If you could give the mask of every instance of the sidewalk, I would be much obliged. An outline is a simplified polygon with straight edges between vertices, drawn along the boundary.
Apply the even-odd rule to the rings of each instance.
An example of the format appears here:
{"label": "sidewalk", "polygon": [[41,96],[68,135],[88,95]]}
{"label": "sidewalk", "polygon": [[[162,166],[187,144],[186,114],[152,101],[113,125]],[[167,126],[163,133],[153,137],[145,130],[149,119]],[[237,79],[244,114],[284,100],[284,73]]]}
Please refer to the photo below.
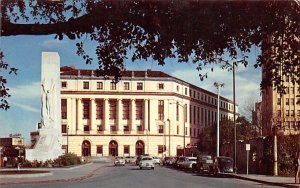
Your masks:
{"label": "sidewalk", "polygon": [[245,180],[252,181],[269,185],[286,187],[290,187],[292,188],[296,187],[296,188],[300,187],[300,184],[295,184],[294,181],[295,181],[294,177],[273,176],[262,175],[248,174],[250,175],[244,174],[233,174],[232,177]]}
{"label": "sidewalk", "polygon": [[[6,178],[0,178],[0,188],[2,184],[3,185],[24,184],[41,183],[57,182],[78,181],[88,178],[92,176],[96,173],[98,174],[101,173],[101,170],[103,166],[109,165],[110,164],[106,162],[103,162],[99,163],[91,163],[79,166],[68,168],[40,168],[35,170],[46,170],[51,172],[44,176],[36,176],[34,175],[30,177],[22,177],[22,175],[14,175],[14,176],[10,178],[4,177]],[[35,169],[29,168],[22,168],[22,170],[33,170]],[[0,169],[3,170],[9,170],[7,169]],[[11,170],[15,170],[17,169],[13,169]]]}

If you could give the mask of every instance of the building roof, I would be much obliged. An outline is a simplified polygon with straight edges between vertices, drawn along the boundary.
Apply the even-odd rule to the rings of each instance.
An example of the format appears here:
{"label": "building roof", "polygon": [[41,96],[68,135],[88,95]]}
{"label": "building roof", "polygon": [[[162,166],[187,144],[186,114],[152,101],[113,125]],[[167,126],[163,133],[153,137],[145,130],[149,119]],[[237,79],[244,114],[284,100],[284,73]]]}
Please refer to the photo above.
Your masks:
{"label": "building roof", "polygon": [[[183,84],[185,84],[194,89],[201,90],[201,91],[214,96],[218,96],[214,93],[199,87],[180,79],[160,71],[155,71],[151,70],[147,69],[149,70],[129,70],[121,71],[121,73],[120,73],[122,77],[127,77],[144,78],[148,77],[149,78],[170,78],[175,80]],[[101,75],[99,71],[95,70],[85,69],[76,69],[76,67],[72,66],[65,66],[60,68],[61,73],[61,76],[94,76],[94,75],[99,77],[103,76],[107,76],[105,75]],[[230,100],[221,96],[220,97],[221,99],[228,102],[232,103],[234,102]],[[238,106],[237,103],[236,106]]]}

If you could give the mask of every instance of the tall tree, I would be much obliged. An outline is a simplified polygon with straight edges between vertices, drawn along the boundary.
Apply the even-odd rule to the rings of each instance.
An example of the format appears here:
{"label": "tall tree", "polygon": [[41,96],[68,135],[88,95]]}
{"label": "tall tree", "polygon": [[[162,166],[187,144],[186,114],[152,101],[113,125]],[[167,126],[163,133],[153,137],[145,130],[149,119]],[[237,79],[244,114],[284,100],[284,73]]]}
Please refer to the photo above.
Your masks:
{"label": "tall tree", "polygon": [[[198,71],[208,64],[215,64],[225,69],[232,69],[231,63],[223,59],[223,54],[227,51],[234,62],[239,51],[243,56],[241,63],[245,66],[249,65],[246,53],[250,51],[252,44],[261,47],[268,38],[267,45],[263,45],[263,52],[257,60],[255,67],[266,66],[267,74],[270,79],[262,82],[262,86],[270,85],[274,82],[277,89],[281,89],[283,85],[282,81],[277,75],[279,68],[285,74],[292,75],[293,80],[300,83],[299,52],[299,35],[300,31],[299,24],[299,5],[294,1],[175,1],[120,1],[100,0],[96,1],[82,0],[67,1],[67,0],[50,1],[28,0],[2,0],[1,5],[1,36],[30,35],[44,35],[55,34],[60,41],[65,37],[74,40],[79,40],[76,53],[84,59],[87,64],[93,61],[90,55],[85,52],[84,47],[87,38],[98,43],[95,49],[99,66],[98,75],[114,75],[117,81],[120,76],[120,70],[124,70],[124,60],[128,58],[135,60],[152,58],[162,65],[165,59],[177,57],[179,62],[186,62],[191,61],[198,64]],[[201,79],[207,77],[207,73],[199,74]],[[282,62],[279,67],[278,61]],[[129,58],[129,53],[133,55]]]}

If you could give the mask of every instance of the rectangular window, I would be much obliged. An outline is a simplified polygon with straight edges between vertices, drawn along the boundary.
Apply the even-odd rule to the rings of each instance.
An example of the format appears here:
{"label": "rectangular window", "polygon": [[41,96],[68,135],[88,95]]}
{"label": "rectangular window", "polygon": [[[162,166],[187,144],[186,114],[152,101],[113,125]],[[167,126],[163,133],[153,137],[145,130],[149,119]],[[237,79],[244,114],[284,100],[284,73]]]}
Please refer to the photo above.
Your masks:
{"label": "rectangular window", "polygon": [[177,93],[179,90],[179,86],[177,84]]}
{"label": "rectangular window", "polygon": [[197,121],[198,119],[197,124],[200,124],[200,107],[198,107],[197,110]]}
{"label": "rectangular window", "polygon": [[192,91],[193,90],[189,89],[189,96],[192,97]]}
{"label": "rectangular window", "polygon": [[116,131],[116,126],[110,126],[110,131]]}
{"label": "rectangular window", "polygon": [[129,82],[124,82],[124,90],[129,90]]}
{"label": "rectangular window", "polygon": [[65,81],[61,82],[61,86],[62,88],[66,88],[67,87],[67,83],[68,82]]}
{"label": "rectangular window", "polygon": [[164,88],[164,84],[163,83],[159,83],[158,85],[158,89],[161,90],[165,89]]}
{"label": "rectangular window", "polygon": [[124,145],[124,154],[129,154],[130,152],[130,146],[128,145]]}
{"label": "rectangular window", "polygon": [[287,97],[286,101],[286,105],[289,105],[289,99]]}
{"label": "rectangular window", "polygon": [[297,110],[297,116],[300,117],[300,110]]}
{"label": "rectangular window", "polygon": [[158,154],[162,154],[164,152],[165,146],[163,145],[158,145]]}
{"label": "rectangular window", "polygon": [[294,104],[294,97],[293,99],[292,97],[290,102],[293,107]]}
{"label": "rectangular window", "polygon": [[90,101],[88,100],[82,100],[83,106],[83,119],[89,119],[90,115]]}
{"label": "rectangular window", "polygon": [[111,82],[110,85],[110,90],[116,90],[116,83],[115,82]]}
{"label": "rectangular window", "polygon": [[176,106],[176,121],[179,121],[179,103],[177,101]]}
{"label": "rectangular window", "polygon": [[187,122],[187,104],[185,104],[184,109],[184,114],[185,120],[183,121]]}
{"label": "rectangular window", "polygon": [[194,91],[194,98],[196,98],[196,91]]}
{"label": "rectangular window", "polygon": [[281,105],[281,98],[277,98],[277,105]]}
{"label": "rectangular window", "polygon": [[286,95],[287,94],[289,94],[289,88],[285,88]]}
{"label": "rectangular window", "polygon": [[139,120],[143,119],[143,101],[141,100],[136,100],[136,119]]}
{"label": "rectangular window", "polygon": [[201,109],[201,123],[203,126],[204,122],[204,112],[202,107]]}
{"label": "rectangular window", "polygon": [[277,110],[277,116],[280,117],[281,117],[281,110]]}
{"label": "rectangular window", "polygon": [[103,82],[97,82],[97,90],[102,90],[103,88]]}
{"label": "rectangular window", "polygon": [[286,110],[286,116],[289,116],[289,110]]}
{"label": "rectangular window", "polygon": [[61,99],[61,118],[63,119],[67,119],[67,99]]}
{"label": "rectangular window", "polygon": [[103,119],[103,100],[96,100],[96,119]]}
{"label": "rectangular window", "polygon": [[99,154],[103,154],[103,145],[97,145],[96,153]]}
{"label": "rectangular window", "polygon": [[124,100],[122,101],[123,105],[123,109],[122,107],[123,113],[123,120],[129,120],[129,116],[130,106],[130,101],[126,100]]}
{"label": "rectangular window", "polygon": [[163,125],[159,125],[159,133],[162,133],[160,134],[164,133],[164,126]]}
{"label": "rectangular window", "polygon": [[291,112],[290,116],[294,117],[292,116],[296,115],[294,114],[294,110],[291,110]]}
{"label": "rectangular window", "polygon": [[193,106],[189,105],[189,111],[190,121],[190,125],[192,122],[192,107]]}
{"label": "rectangular window", "polygon": [[97,131],[100,131],[98,132],[103,131],[103,126],[101,125],[97,125]]}
{"label": "rectangular window", "polygon": [[187,127],[185,127],[185,135],[187,135],[188,134],[187,129]]}
{"label": "rectangular window", "polygon": [[179,133],[179,126],[177,126],[177,131],[176,132],[178,136]]}
{"label": "rectangular window", "polygon": [[160,120],[164,120],[164,101],[163,100],[159,100],[158,103],[158,119]]}
{"label": "rectangular window", "polygon": [[129,126],[124,126],[123,130],[124,128],[124,131],[129,131]]}
{"label": "rectangular window", "polygon": [[193,116],[194,124],[196,124],[196,106],[194,106],[194,110],[193,111],[194,115]]}
{"label": "rectangular window", "polygon": [[116,119],[116,111],[117,113],[116,106],[116,100],[109,100],[109,119],[114,120]]}
{"label": "rectangular window", "polygon": [[84,132],[86,132],[90,131],[90,129],[89,125],[84,125]]}
{"label": "rectangular window", "polygon": [[139,131],[143,131],[143,127],[141,126],[137,126],[137,130]]}
{"label": "rectangular window", "polygon": [[83,89],[89,89],[89,82],[83,82]]}
{"label": "rectangular window", "polygon": [[185,95],[187,95],[187,88],[185,88]]}
{"label": "rectangular window", "polygon": [[63,133],[67,133],[67,125],[65,124],[64,123],[61,127],[61,132]]}
{"label": "rectangular window", "polygon": [[137,90],[143,90],[143,83],[142,82],[138,82],[137,85]]}

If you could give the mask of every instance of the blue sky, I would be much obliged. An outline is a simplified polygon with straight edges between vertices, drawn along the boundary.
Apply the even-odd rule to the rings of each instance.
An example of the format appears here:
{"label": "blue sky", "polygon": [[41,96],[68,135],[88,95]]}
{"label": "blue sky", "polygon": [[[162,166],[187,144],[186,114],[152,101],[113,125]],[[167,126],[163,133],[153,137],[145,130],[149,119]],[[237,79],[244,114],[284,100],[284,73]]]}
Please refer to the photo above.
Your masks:
{"label": "blue sky", "polygon": [[[29,136],[30,132],[35,130],[36,123],[40,120],[40,77],[41,51],[54,51],[59,53],[62,66],[69,65],[73,65],[78,68],[95,69],[98,65],[96,61],[91,65],[86,65],[82,58],[77,56],[75,44],[77,42],[65,38],[61,41],[54,39],[54,35],[48,35],[46,36],[24,36],[0,37],[0,46],[5,55],[5,61],[9,62],[11,66],[18,68],[18,76],[10,75],[7,76],[11,96],[9,100],[11,107],[8,111],[0,110],[0,137],[8,136],[11,133],[21,133],[27,143],[29,143]],[[196,69],[196,65],[192,63],[177,63],[177,59],[168,59],[165,66],[158,66],[157,62],[150,60],[146,61],[126,62],[126,70],[144,70],[149,69],[162,71],[215,93],[217,89],[212,86],[215,81],[225,83],[225,87],[221,89],[221,95],[232,100],[232,73],[216,68],[213,72],[209,72],[208,78],[203,81],[199,80],[199,73]],[[236,100],[242,115],[247,115],[241,109],[250,101],[255,102],[260,100],[260,93],[259,86],[261,78],[261,70],[252,68],[255,62],[256,56],[260,53],[259,49],[253,47],[252,52],[249,56],[249,61],[250,65],[246,68],[239,66],[236,75]],[[85,46],[88,53],[93,54],[92,50],[95,44],[87,42]],[[203,73],[210,70],[210,66],[200,72]]]}

